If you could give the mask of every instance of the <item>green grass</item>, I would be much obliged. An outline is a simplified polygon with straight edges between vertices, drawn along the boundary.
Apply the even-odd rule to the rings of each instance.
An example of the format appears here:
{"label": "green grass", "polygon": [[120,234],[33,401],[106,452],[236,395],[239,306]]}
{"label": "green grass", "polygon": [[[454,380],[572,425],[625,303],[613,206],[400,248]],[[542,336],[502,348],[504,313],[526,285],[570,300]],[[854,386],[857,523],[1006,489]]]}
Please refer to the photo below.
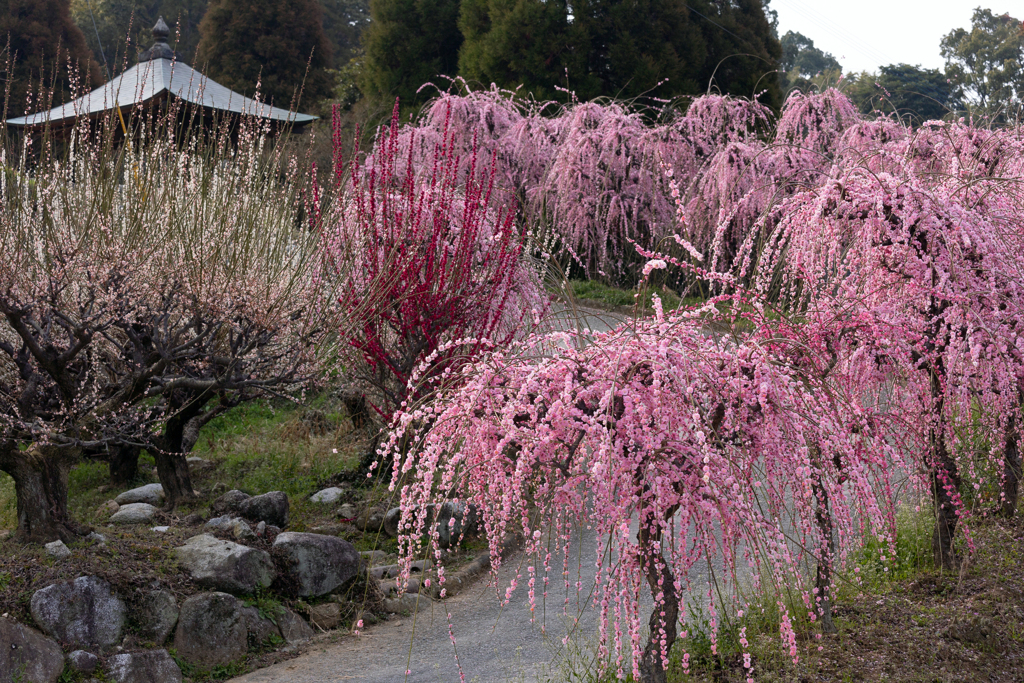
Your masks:
{"label": "green grass", "polygon": [[0,529],[8,529],[13,530],[17,525],[17,510],[14,481],[10,476],[0,471]]}
{"label": "green grass", "polygon": [[[591,302],[602,307],[619,308],[632,308],[638,303],[637,290],[629,290],[617,288],[592,280],[573,280],[568,282],[568,288],[574,298],[582,303]],[[673,291],[666,288],[655,291],[650,288],[645,288],[639,300],[642,311],[647,312],[653,311],[652,295],[656,293],[661,298],[664,311],[672,310],[679,307],[681,303],[688,305],[698,304],[701,300],[697,298],[688,298],[683,300]]]}

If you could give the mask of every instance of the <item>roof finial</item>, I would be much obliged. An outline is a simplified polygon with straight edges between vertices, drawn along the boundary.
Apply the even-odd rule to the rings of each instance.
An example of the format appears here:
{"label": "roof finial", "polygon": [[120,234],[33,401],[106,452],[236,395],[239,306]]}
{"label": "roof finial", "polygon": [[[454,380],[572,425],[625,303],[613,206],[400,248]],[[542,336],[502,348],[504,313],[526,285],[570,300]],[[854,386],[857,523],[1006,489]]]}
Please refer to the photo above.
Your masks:
{"label": "roof finial", "polygon": [[169,36],[170,30],[163,17],[161,15],[152,30],[152,35],[155,40],[159,42],[165,42]]}

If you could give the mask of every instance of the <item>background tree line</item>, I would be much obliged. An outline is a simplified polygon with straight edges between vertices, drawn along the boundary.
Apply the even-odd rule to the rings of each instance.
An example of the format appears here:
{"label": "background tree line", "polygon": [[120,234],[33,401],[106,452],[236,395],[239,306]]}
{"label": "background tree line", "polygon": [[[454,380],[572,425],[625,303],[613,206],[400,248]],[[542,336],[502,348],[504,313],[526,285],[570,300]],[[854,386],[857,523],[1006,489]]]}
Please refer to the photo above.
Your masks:
{"label": "background tree line", "polygon": [[0,34],[9,34],[7,57],[18,57],[5,79],[10,90],[8,116],[45,103],[28,103],[29,84],[48,83],[55,103],[69,98],[71,79],[65,67],[70,57],[78,83],[95,85],[134,63],[136,53],[150,44],[149,30],[161,15],[172,28],[172,46],[189,62],[226,86],[253,95],[258,81],[263,98],[288,107],[302,87],[300,107],[313,111],[321,102],[338,102],[348,109],[362,98],[379,109],[398,96],[410,111],[431,97],[434,90],[421,86],[442,76],[461,77],[473,83],[520,90],[540,100],[649,97],[667,99],[713,90],[743,96],[758,95],[764,104],[777,108],[788,92],[837,84],[866,113],[876,109],[906,115],[917,121],[967,113],[1003,121],[1018,118],[1024,94],[1024,25],[1019,19],[976,8],[970,28],[954,29],[942,39],[943,71],[906,64],[883,65],[876,73],[843,74],[841,63],[800,33],[777,34],[777,14],[766,0],[305,0],[234,2],[230,0],[0,0]]}

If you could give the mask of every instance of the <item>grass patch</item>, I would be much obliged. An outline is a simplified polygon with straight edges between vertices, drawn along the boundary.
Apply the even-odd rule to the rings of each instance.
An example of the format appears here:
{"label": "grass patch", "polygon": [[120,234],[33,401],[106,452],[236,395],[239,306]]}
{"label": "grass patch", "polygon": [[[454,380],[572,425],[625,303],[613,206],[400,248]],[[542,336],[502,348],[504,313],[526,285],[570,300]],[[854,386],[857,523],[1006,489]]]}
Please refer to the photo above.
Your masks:
{"label": "grass patch", "polygon": [[701,299],[692,297],[681,300],[677,293],[666,287],[662,287],[656,291],[647,287],[642,291],[621,289],[592,280],[570,280],[568,284],[568,290],[573,298],[584,304],[589,304],[602,308],[609,308],[613,310],[632,309],[637,305],[643,313],[653,312],[652,298],[655,293],[661,298],[664,311],[674,310],[681,305],[693,305],[701,303]]}
{"label": "grass patch", "polygon": [[0,472],[0,529],[14,530],[17,525],[17,509],[14,480],[7,473]]}

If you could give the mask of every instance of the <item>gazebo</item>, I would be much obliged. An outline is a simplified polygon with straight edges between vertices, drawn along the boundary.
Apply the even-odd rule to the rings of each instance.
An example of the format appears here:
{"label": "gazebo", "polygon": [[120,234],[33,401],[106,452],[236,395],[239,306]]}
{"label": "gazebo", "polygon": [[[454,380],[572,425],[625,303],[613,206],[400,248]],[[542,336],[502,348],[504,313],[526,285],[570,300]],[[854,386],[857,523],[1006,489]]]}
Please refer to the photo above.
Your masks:
{"label": "gazebo", "polygon": [[58,128],[70,127],[83,117],[95,119],[119,108],[127,117],[134,107],[150,106],[178,100],[199,109],[207,116],[227,115],[260,117],[280,124],[302,126],[319,118],[282,109],[242,95],[214,81],[185,63],[166,41],[171,31],[161,16],[152,30],[154,44],[139,55],[138,63],[103,85],[84,96],[50,110],[7,120],[8,127],[35,128],[47,125]]}

